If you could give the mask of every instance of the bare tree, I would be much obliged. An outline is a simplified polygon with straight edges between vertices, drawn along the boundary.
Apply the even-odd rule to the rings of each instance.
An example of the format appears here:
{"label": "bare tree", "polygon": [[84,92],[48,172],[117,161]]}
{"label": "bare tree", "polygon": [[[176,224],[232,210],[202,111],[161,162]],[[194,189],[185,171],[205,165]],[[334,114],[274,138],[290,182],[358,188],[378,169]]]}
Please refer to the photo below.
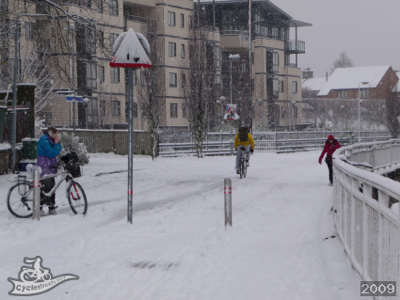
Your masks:
{"label": "bare tree", "polygon": [[333,65],[331,68],[331,75],[335,69],[338,68],[349,68],[354,66],[354,64],[352,60],[346,53],[347,52],[342,52],[339,54],[339,58],[334,60]]}
{"label": "bare tree", "polygon": [[400,133],[400,124],[399,120],[400,114],[400,100],[397,91],[393,92],[389,88],[386,94],[387,121],[387,126],[389,131],[390,131],[393,138],[398,138],[398,137]]}
{"label": "bare tree", "polygon": [[138,70],[135,72],[141,72],[140,77],[141,82],[137,84],[138,88],[138,97],[139,107],[141,111],[142,119],[142,127],[145,120],[148,124],[150,133],[151,133],[151,144],[152,154],[153,161],[158,155],[158,140],[159,128],[164,114],[165,106],[165,100],[163,97],[166,91],[165,80],[165,69],[161,66],[162,58],[162,52],[164,48],[162,40],[156,36],[157,28],[157,24],[155,21],[151,21],[145,24],[142,32],[147,33],[146,36],[151,48],[150,59],[153,64],[152,68],[140,71]]}
{"label": "bare tree", "polygon": [[193,27],[189,32],[189,41],[188,62],[185,68],[182,69],[182,93],[187,111],[187,116],[189,123],[189,127],[193,137],[196,147],[197,157],[203,157],[202,148],[204,140],[208,130],[208,124],[210,115],[214,108],[214,83],[215,77],[214,54],[214,48],[210,38],[211,33],[204,27]]}

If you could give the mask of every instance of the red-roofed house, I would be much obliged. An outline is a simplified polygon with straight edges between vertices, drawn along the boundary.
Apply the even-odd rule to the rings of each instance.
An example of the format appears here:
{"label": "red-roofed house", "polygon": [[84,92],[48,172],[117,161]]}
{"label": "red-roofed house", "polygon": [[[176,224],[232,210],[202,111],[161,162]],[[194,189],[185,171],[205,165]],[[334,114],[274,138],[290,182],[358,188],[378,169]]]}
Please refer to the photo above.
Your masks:
{"label": "red-roofed house", "polygon": [[331,76],[318,93],[318,97],[333,99],[358,99],[358,91],[360,88],[360,98],[367,99],[385,99],[388,92],[394,88],[399,80],[399,78],[391,66],[376,66],[374,67],[365,67],[343,68],[339,68],[335,69]]}

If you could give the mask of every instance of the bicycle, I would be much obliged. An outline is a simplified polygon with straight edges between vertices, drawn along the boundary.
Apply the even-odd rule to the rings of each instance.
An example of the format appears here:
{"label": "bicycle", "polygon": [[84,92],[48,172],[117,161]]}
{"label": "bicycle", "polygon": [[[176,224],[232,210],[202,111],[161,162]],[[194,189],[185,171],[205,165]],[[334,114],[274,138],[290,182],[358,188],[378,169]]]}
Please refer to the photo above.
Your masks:
{"label": "bicycle", "polygon": [[246,153],[244,148],[241,148],[241,153],[240,164],[239,169],[240,179],[245,178],[247,175],[247,168]]}
{"label": "bicycle", "polygon": [[[81,176],[81,169],[78,163],[78,156],[73,152],[62,157],[61,158],[62,164],[53,167],[61,170],[55,174],[45,176],[40,179],[46,179],[61,176],[49,193],[41,191],[41,195],[48,197],[51,197],[56,191],[64,180],[66,180],[67,186],[66,191],[66,195],[71,208],[74,214],[81,214],[85,215],[87,211],[87,197],[81,185],[73,179]],[[18,175],[18,182],[9,189],[7,199],[8,210],[15,216],[21,218],[28,218],[32,216],[33,212],[33,184],[31,181],[27,181],[25,175]],[[52,206],[46,203],[41,203],[41,206]]]}

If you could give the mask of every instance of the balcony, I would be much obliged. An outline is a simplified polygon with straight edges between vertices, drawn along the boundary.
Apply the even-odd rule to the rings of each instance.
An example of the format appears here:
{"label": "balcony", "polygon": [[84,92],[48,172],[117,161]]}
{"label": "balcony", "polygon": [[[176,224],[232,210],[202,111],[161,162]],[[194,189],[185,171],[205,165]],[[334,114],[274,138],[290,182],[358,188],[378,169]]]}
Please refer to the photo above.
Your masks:
{"label": "balcony", "polygon": [[233,30],[223,30],[221,31],[220,32],[220,39],[221,47],[226,48],[247,48],[248,46],[248,40],[249,36],[247,31]]}
{"label": "balcony", "polygon": [[304,54],[305,52],[305,43],[306,42],[297,40],[297,42],[294,40],[290,40],[286,42],[285,50],[289,52],[291,54]]}

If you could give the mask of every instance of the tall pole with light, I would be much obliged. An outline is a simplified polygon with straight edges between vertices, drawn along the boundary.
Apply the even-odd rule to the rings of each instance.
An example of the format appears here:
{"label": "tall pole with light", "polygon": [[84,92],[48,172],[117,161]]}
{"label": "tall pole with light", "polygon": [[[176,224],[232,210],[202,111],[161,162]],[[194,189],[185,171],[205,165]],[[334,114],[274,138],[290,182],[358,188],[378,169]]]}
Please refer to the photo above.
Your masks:
{"label": "tall pole with light", "polygon": [[230,54],[228,58],[230,65],[230,100],[231,104],[233,104],[232,91],[232,60],[236,60],[240,59],[240,55],[238,54]]}
{"label": "tall pole with light", "polygon": [[359,82],[358,85],[358,143],[361,143],[361,95],[360,90],[361,92],[360,85],[360,84],[365,85],[369,84],[369,82],[365,82]]}
{"label": "tall pole with light", "polygon": [[15,46],[14,63],[13,86],[13,102],[11,114],[12,114],[12,119],[11,142],[11,167],[12,173],[15,173],[16,153],[16,126],[17,112],[16,108],[17,104],[17,85],[18,63],[18,56],[19,34],[19,18],[24,16],[31,17],[49,17],[45,14],[21,14],[16,17],[15,36]]}

